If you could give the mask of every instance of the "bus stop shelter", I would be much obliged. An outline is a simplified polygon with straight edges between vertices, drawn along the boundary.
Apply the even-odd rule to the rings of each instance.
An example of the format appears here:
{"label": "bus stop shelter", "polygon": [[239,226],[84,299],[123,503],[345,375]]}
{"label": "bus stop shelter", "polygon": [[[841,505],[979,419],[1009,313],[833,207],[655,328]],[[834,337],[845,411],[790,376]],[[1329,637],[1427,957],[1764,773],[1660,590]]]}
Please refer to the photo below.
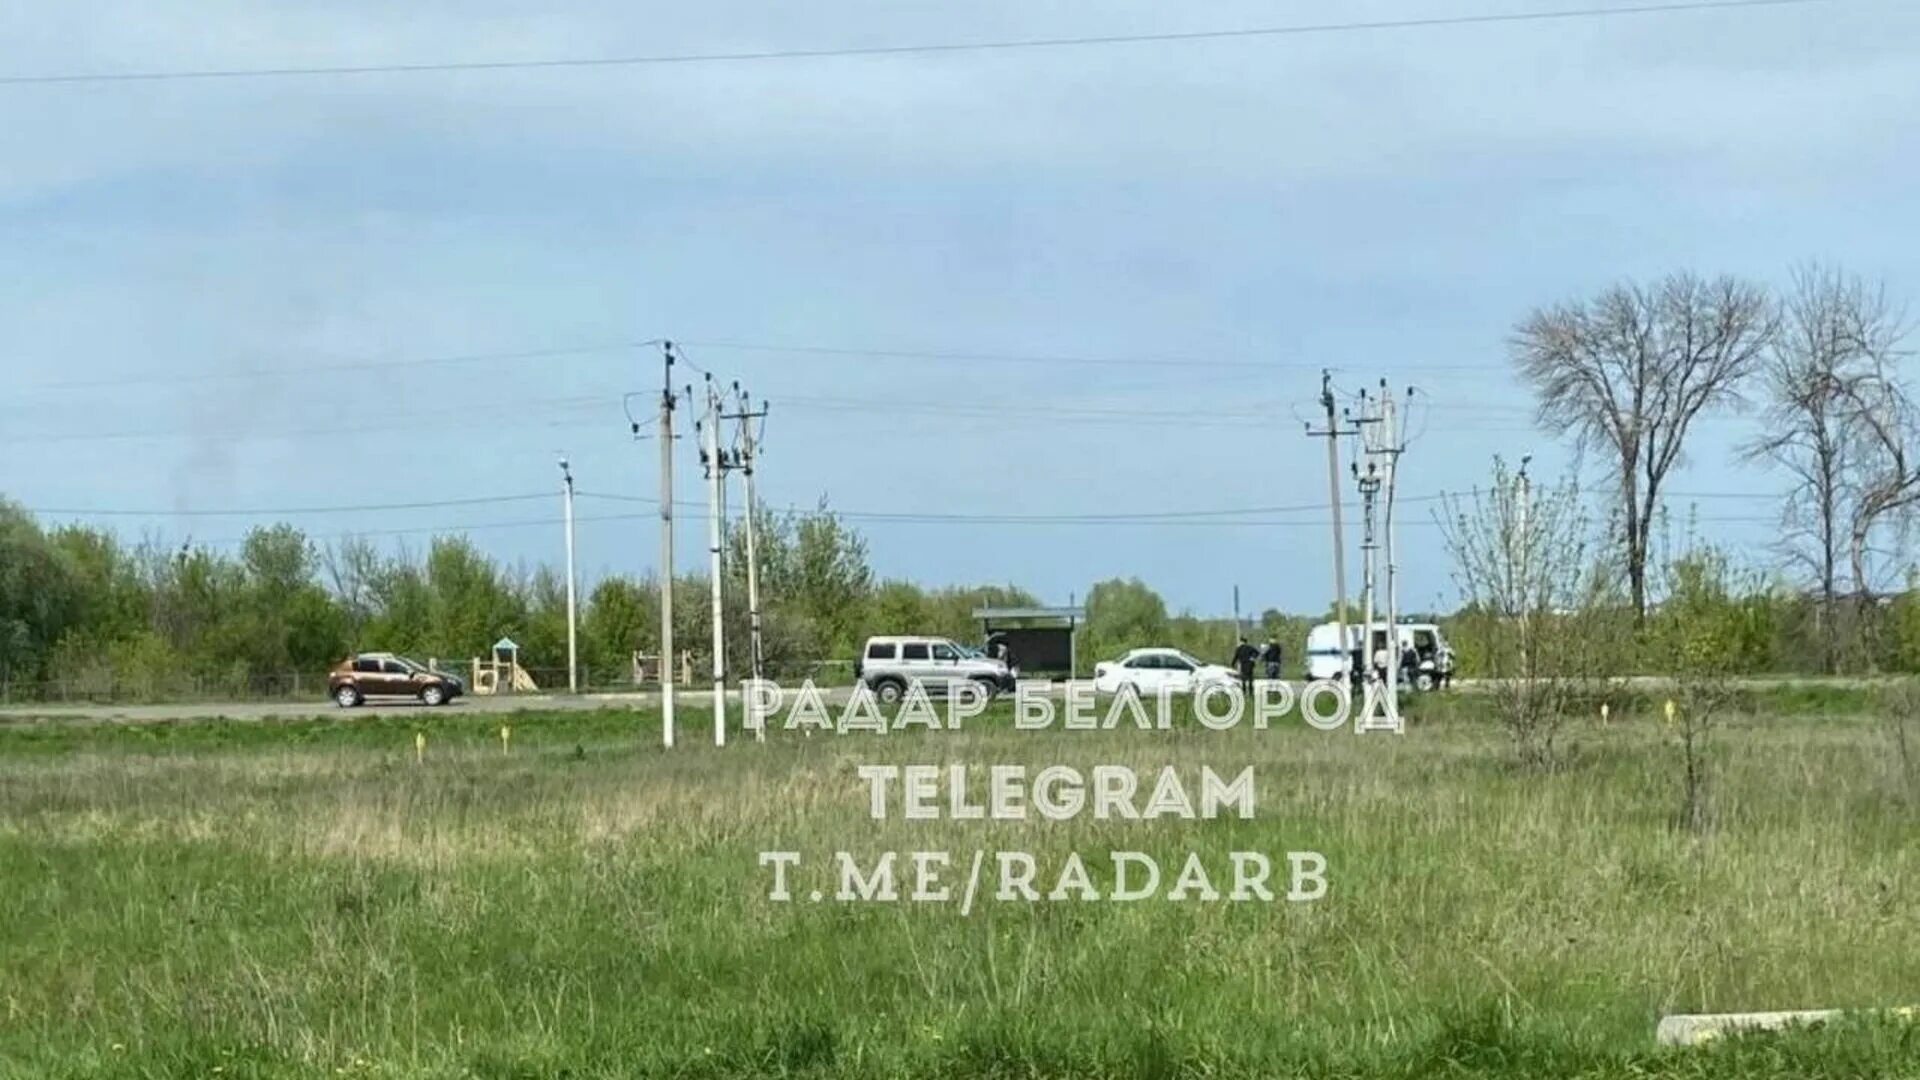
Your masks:
{"label": "bus stop shelter", "polygon": [[1077,677],[1077,630],[1085,620],[1084,607],[984,607],[973,610],[973,616],[981,625],[984,639],[1004,638],[1022,671],[1063,672],[1070,678]]}

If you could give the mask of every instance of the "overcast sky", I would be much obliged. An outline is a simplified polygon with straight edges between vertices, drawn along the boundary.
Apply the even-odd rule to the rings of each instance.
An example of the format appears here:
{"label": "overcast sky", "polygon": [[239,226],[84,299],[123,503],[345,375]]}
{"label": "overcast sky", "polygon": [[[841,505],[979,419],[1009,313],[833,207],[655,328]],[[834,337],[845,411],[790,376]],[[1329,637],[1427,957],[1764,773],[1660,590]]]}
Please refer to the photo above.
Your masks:
{"label": "overcast sky", "polygon": [[[1920,7],[1897,0],[1840,0],[1808,6],[1535,23],[1074,48],[742,63],[0,87],[0,492],[32,508],[160,510],[109,521],[129,533],[228,542],[252,522],[169,512],[442,500],[557,490],[556,450],[571,454],[582,491],[648,497],[657,491],[656,446],[629,437],[621,395],[658,389],[658,351],[612,345],[672,336],[691,361],[772,401],[759,482],[768,502],[869,514],[1074,515],[1324,505],[1324,446],[1301,435],[1325,364],[1346,392],[1387,379],[1419,388],[1401,490],[1413,498],[1483,483],[1492,454],[1532,454],[1543,477],[1571,462],[1555,433],[1535,430],[1504,341],[1527,308],[1678,268],[1779,280],[1796,260],[1829,259],[1920,299]],[[1213,29],[1553,8],[1544,0],[784,4],[325,2],[0,3],[0,75],[782,50]],[[1014,581],[1060,604],[1105,576],[1143,576],[1178,608],[1225,614],[1237,583],[1246,608],[1319,609],[1329,594],[1327,513],[1306,508],[1282,524],[992,524],[859,520],[879,572],[929,584]],[[1697,501],[1703,533],[1760,556],[1784,480],[1734,460],[1752,421],[1728,416],[1700,428],[1676,491],[1763,495]],[[292,518],[319,536],[358,530],[420,547],[427,529],[555,517],[553,501]],[[583,575],[655,568],[658,530],[642,504],[580,501]],[[1428,502],[1402,508],[1406,603],[1440,604],[1452,591]],[[507,559],[558,559],[560,528],[538,523],[473,530],[474,540]],[[718,343],[1101,361],[1021,363],[725,348]],[[678,535],[683,569],[704,558],[703,523],[689,510]],[[704,498],[690,443],[680,443],[682,497]],[[550,355],[423,366],[419,359],[546,351]]]}

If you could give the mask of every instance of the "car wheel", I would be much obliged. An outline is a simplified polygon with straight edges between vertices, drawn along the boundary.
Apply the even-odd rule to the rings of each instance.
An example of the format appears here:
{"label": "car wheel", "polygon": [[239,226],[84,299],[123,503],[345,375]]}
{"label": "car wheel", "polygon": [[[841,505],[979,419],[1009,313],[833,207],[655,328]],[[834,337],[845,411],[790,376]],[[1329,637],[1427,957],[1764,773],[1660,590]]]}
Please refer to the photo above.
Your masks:
{"label": "car wheel", "polygon": [[1414,681],[1415,687],[1420,691],[1425,692],[1434,690],[1438,684],[1433,672],[1422,671],[1416,674]]}
{"label": "car wheel", "polygon": [[360,705],[364,699],[355,686],[348,684],[339,687],[333,695],[338,706],[342,708],[350,708]]}
{"label": "car wheel", "polygon": [[437,685],[430,685],[422,689],[420,696],[423,703],[428,706],[438,706],[444,704],[446,700],[445,689]]}
{"label": "car wheel", "polygon": [[879,702],[885,705],[895,705],[903,698],[906,686],[897,680],[891,679],[884,679],[874,685],[873,690]]}
{"label": "car wheel", "polygon": [[999,694],[999,686],[993,678],[982,677],[973,680],[973,685],[983,694],[985,699],[991,701]]}

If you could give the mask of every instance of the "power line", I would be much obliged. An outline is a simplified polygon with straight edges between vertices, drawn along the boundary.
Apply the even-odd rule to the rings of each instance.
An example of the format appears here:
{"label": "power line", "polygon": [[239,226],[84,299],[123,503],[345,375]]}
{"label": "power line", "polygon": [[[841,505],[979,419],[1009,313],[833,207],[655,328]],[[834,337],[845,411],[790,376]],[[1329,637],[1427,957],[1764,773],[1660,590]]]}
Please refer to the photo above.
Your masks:
{"label": "power line", "polygon": [[882,398],[868,399],[782,396],[782,403],[802,410],[813,409],[828,411],[889,413],[895,412],[991,419],[1012,417],[1036,419],[1049,422],[1136,423],[1172,423],[1184,426],[1199,421],[1214,427],[1270,427],[1253,413],[1201,410],[1134,410],[1068,406],[1051,407],[986,404],[973,405],[955,401],[930,402]]}
{"label": "power line", "polygon": [[[850,520],[944,522],[1095,524],[1105,522],[1150,522],[1299,513],[1326,510],[1322,503],[1199,509],[1106,513],[1046,514],[1037,515],[900,511],[844,511],[828,508],[827,513]],[[552,493],[525,493],[413,502],[207,509],[142,509],[118,507],[27,507],[33,514],[105,517],[266,517],[402,511],[513,503],[549,499]],[[1783,497],[1777,492],[1682,491],[1669,493],[1671,498],[1686,500],[1775,500]],[[658,506],[659,500],[655,497],[576,491],[578,498]],[[1444,492],[1396,498],[1399,503],[1430,503],[1471,495]],[[447,526],[452,528],[558,524],[558,517],[508,522]],[[675,499],[676,508],[704,508],[704,503]],[[400,532],[430,531],[438,525],[396,530]],[[622,515],[577,520],[624,520]],[[1227,522],[1232,524],[1267,524],[1284,522]]]}
{"label": "power line", "polygon": [[[918,516],[856,515],[830,511],[836,517],[887,525],[923,525],[1069,527],[1301,528],[1324,529],[1331,523],[1327,520],[1301,519],[1255,520],[1143,520],[1097,521],[1044,518],[1017,518]],[[475,531],[520,528],[551,528],[564,522],[559,516],[501,521],[364,530],[353,530],[305,536],[315,541],[360,539],[380,536],[437,535],[455,536]],[[657,520],[656,512],[638,512],[575,516],[576,523]],[[1779,519],[1769,516],[1730,515],[1694,518],[1700,524],[1774,524]],[[202,547],[232,547],[244,542],[245,537],[229,537],[199,542]],[[1435,527],[1441,523],[1430,518],[1414,518],[1402,523],[1410,527]],[[729,514],[730,519],[738,520],[738,512]]]}
{"label": "power line", "polygon": [[[569,427],[576,421],[555,417],[542,419],[528,416],[477,415],[444,410],[405,414],[370,414],[370,418],[387,422],[328,427],[234,429],[202,426],[180,429],[132,430],[97,432],[73,431],[15,434],[0,437],[0,445],[12,445],[188,439],[215,439],[225,442],[269,442],[400,431],[483,429],[491,433],[506,429]],[[528,402],[528,407],[545,406],[560,412],[601,405],[612,407],[618,400],[611,396],[579,399],[569,404],[565,399]],[[515,408],[516,413],[530,412],[530,408]]]}
{"label": "power line", "polygon": [[1841,0],[1688,0],[1619,7],[1591,7],[1543,11],[1468,14],[1370,21],[1351,21],[1198,31],[1074,36],[877,46],[594,57],[568,57],[483,61],[441,61],[410,63],[242,68],[216,68],[109,72],[0,75],[0,85],[42,85],[345,76],[517,70],[606,68],[944,54],[1283,37],[1594,19],[1704,11],[1770,8],[1836,3]]}
{"label": "power line", "polygon": [[[9,392],[91,390],[146,386],[193,385],[232,380],[263,380],[366,371],[389,371],[428,367],[473,365],[614,353],[659,345],[659,339],[643,340],[612,340],[550,347],[420,356],[378,357],[323,361],[318,363],[171,374],[143,373],[68,380],[9,384]],[[898,360],[1070,367],[1165,368],[1169,366],[1231,370],[1253,377],[1281,370],[1315,366],[1304,362],[1203,358],[1026,354],[968,350],[900,350],[816,345],[694,340],[686,343],[702,348],[769,353],[797,357]],[[1423,365],[1411,371],[1416,376],[1426,372],[1508,371],[1503,363]],[[1186,385],[1186,380],[1156,381],[1145,386]],[[704,374],[708,370],[682,357],[681,363]],[[1132,384],[1118,384],[1110,389],[1126,389]]]}
{"label": "power line", "polygon": [[121,516],[130,517],[236,517],[301,516],[343,513],[384,512],[499,504],[549,499],[549,493],[531,493],[442,500],[372,504],[203,510],[197,509],[143,510],[116,508],[85,508],[57,507],[31,508],[31,512],[43,515]]}
{"label": "power line", "polygon": [[[424,413],[418,410],[354,414],[353,422],[338,426],[256,427],[238,428],[224,425],[94,431],[68,429],[41,433],[14,431],[0,437],[0,445],[19,445],[202,439],[243,442],[271,442],[399,431],[546,428],[573,423],[560,415],[598,407],[627,409],[627,395],[610,394],[518,400],[507,405],[451,406]],[[882,414],[905,413],[1012,422],[1032,421],[1047,424],[1130,424],[1184,425],[1200,422],[1216,428],[1266,428],[1265,413],[1232,409],[1133,409],[1101,406],[977,404],[945,399],[830,397],[801,395],[781,399],[798,410]],[[1461,408],[1507,409],[1515,418],[1528,407],[1461,404]],[[629,409],[629,423],[650,424],[655,420],[633,418]],[[1486,423],[1473,423],[1472,431],[1491,430]],[[1034,396],[1031,400],[1045,403],[1046,397]]]}
{"label": "power line", "polygon": [[435,366],[450,366],[551,358],[629,350],[653,344],[646,341],[619,341],[593,344],[497,352],[470,353],[408,358],[373,358],[274,368],[256,368],[177,375],[141,374],[82,380],[9,384],[9,391],[101,389],[126,386],[194,384],[235,379],[278,378],[353,371],[402,369]]}
{"label": "power line", "polygon": [[[1320,503],[1290,505],[1138,512],[1056,514],[1011,514],[902,511],[848,511],[828,509],[829,514],[851,520],[933,522],[1030,523],[1058,523],[1147,522],[1320,511],[1326,509]],[[579,497],[607,501],[657,505],[657,500],[646,496],[582,492]],[[1435,501],[1445,497],[1440,495],[1414,496],[1411,501]],[[699,507],[701,503],[676,501],[676,506]]]}
{"label": "power line", "polygon": [[[808,356],[1011,364],[1020,365],[1165,368],[1170,366],[1219,368],[1265,372],[1322,367],[1318,362],[1227,360],[1190,357],[1126,357],[1007,353],[965,350],[910,350],[767,343],[730,340],[690,341],[703,348]],[[1415,372],[1509,370],[1505,364],[1422,365]]]}

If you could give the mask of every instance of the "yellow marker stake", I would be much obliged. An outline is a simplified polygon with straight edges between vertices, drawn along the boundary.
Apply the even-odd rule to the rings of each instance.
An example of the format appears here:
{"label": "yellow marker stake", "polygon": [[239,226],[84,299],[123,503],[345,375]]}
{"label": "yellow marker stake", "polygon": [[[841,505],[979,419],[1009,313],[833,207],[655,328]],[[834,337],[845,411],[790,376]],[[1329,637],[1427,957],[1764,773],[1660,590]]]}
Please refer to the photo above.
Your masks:
{"label": "yellow marker stake", "polygon": [[1664,711],[1666,723],[1670,726],[1674,723],[1676,714],[1676,705],[1672,699],[1666,699],[1664,707]]}
{"label": "yellow marker stake", "polygon": [[509,746],[511,734],[511,728],[507,725],[503,724],[500,728],[499,734],[503,749],[503,753],[507,752]]}
{"label": "yellow marker stake", "polygon": [[1603,725],[1607,724],[1609,717],[1609,705],[1603,702],[1600,706],[1600,719]]}
{"label": "yellow marker stake", "polygon": [[422,764],[424,760],[424,754],[426,746],[426,737],[424,732],[416,732],[415,744],[416,756],[416,764]]}

